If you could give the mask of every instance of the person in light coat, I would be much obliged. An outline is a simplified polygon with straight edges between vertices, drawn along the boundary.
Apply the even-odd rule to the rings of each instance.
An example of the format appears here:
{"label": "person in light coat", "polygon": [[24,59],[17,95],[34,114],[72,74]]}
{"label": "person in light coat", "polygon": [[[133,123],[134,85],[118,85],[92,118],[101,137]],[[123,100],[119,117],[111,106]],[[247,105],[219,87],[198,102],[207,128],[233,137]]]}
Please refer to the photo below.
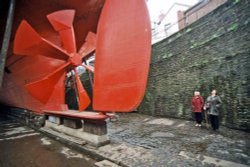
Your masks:
{"label": "person in light coat", "polygon": [[204,110],[208,110],[206,111],[208,112],[211,124],[213,130],[218,130],[219,128],[219,117],[218,119],[219,114],[219,110],[222,103],[221,98],[217,95],[217,91],[214,89],[213,91],[212,89],[211,95],[207,98],[204,106]]}

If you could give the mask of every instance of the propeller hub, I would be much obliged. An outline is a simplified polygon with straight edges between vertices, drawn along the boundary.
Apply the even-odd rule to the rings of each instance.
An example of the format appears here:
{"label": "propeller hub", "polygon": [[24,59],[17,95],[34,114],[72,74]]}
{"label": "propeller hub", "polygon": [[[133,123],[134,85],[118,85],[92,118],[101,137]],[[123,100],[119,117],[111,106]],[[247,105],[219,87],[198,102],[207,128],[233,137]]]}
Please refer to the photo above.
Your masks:
{"label": "propeller hub", "polygon": [[82,61],[80,55],[76,53],[73,53],[71,57],[69,58],[69,62],[70,61],[72,65],[77,66],[81,65],[82,63]]}

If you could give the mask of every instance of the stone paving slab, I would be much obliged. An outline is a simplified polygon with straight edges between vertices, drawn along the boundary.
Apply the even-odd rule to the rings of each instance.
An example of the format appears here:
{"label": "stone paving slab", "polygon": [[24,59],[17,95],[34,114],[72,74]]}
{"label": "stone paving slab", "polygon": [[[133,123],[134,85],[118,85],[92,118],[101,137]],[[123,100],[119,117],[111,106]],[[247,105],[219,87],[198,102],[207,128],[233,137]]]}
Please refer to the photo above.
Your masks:
{"label": "stone paving slab", "polygon": [[214,164],[215,166],[226,167],[248,167],[248,165],[244,165],[242,164],[236,163],[229,161],[227,161],[216,158],[205,156],[201,156],[199,155],[195,157],[193,156],[189,156],[190,153],[189,153],[182,151],[178,154],[181,156],[185,157],[186,159],[190,159],[194,161],[197,160],[197,161],[201,161],[203,165],[208,164]]}
{"label": "stone paving slab", "polygon": [[243,167],[250,166],[250,134],[242,131],[234,130],[223,127],[222,126],[218,132],[215,132],[205,127],[195,127],[195,121],[190,121],[166,118],[160,118],[137,114],[135,113],[129,113],[125,114],[119,114],[119,119],[115,122],[108,122],[108,132],[111,142],[110,144],[97,148],[86,148],[99,155],[122,166],[137,167],[153,167],[198,166],[227,166],[227,164],[231,166],[241,166]]}

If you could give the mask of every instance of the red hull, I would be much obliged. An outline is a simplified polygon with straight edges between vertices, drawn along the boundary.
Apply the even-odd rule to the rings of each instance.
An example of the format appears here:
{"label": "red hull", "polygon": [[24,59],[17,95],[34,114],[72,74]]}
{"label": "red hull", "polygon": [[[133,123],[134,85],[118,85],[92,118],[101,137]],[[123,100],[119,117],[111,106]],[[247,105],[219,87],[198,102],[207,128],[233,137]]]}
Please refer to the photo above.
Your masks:
{"label": "red hull", "polygon": [[[40,55],[28,56],[14,55],[13,52],[14,37],[19,24],[23,20],[27,20],[32,27],[44,38],[60,46],[61,44],[58,34],[53,29],[46,17],[47,14],[60,10],[71,9],[75,9],[76,11],[74,24],[77,48],[81,46],[85,39],[89,31],[96,32],[98,22],[101,11],[104,4],[104,0],[57,0],[49,1],[39,0],[35,1],[21,0],[22,1],[17,1],[14,18],[12,34],[9,51],[5,66],[11,73],[7,74],[7,73],[4,74],[3,85],[0,91],[0,102],[7,105],[23,108],[26,108],[32,111],[43,113],[43,110],[47,109],[52,110],[66,110],[68,106],[64,105],[65,101],[64,84],[65,77],[61,77],[58,82],[53,93],[58,97],[55,99],[53,94],[46,104],[41,102],[29,94],[25,88],[25,84],[36,81],[42,78],[62,65],[64,61],[51,58]],[[41,88],[45,91],[46,89]]]}
{"label": "red hull", "polygon": [[[42,113],[46,110],[54,110],[63,111],[68,109],[65,103],[65,76],[67,71],[62,71],[54,78],[54,88],[52,93],[44,104],[27,91],[26,85],[42,79],[62,66],[66,61],[38,54],[30,56],[22,55],[14,55],[13,49],[15,34],[19,25],[22,20],[26,20],[42,37],[53,43],[58,47],[62,47],[62,43],[58,34],[50,24],[45,16],[58,10],[75,9],[74,27],[76,40],[76,48],[79,50],[89,32],[97,33],[96,54],[96,60],[94,76],[93,106],[95,110],[103,112],[112,111],[128,112],[134,110],[140,103],[143,97],[145,91],[150,59],[151,37],[150,23],[144,0],[131,0],[125,1],[105,0],[56,0],[50,1],[40,0],[34,1],[22,0],[17,2],[11,40],[5,67],[11,72],[4,74],[4,80],[2,88],[0,90],[0,102],[7,105],[21,108],[25,108],[38,113]],[[41,85],[40,94],[49,91],[45,84]]]}

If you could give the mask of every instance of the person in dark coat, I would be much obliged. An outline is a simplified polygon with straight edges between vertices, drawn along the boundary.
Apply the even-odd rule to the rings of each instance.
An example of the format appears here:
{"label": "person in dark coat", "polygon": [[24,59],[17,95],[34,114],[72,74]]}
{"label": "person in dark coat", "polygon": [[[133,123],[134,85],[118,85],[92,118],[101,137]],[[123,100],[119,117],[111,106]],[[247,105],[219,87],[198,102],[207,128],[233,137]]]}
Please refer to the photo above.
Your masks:
{"label": "person in dark coat", "polygon": [[222,103],[221,99],[220,98],[217,94],[217,91],[216,90],[212,90],[211,95],[207,98],[205,103],[204,110],[207,110],[209,115],[210,120],[212,128],[214,129],[212,130],[218,130],[219,128],[219,117],[218,119],[219,113],[219,109]]}
{"label": "person in dark coat", "polygon": [[200,92],[196,91],[195,90],[194,95],[192,99],[192,109],[194,113],[196,122],[198,124],[194,125],[197,126],[201,127],[202,117],[202,109],[204,104],[204,100],[202,96],[200,96]]}

